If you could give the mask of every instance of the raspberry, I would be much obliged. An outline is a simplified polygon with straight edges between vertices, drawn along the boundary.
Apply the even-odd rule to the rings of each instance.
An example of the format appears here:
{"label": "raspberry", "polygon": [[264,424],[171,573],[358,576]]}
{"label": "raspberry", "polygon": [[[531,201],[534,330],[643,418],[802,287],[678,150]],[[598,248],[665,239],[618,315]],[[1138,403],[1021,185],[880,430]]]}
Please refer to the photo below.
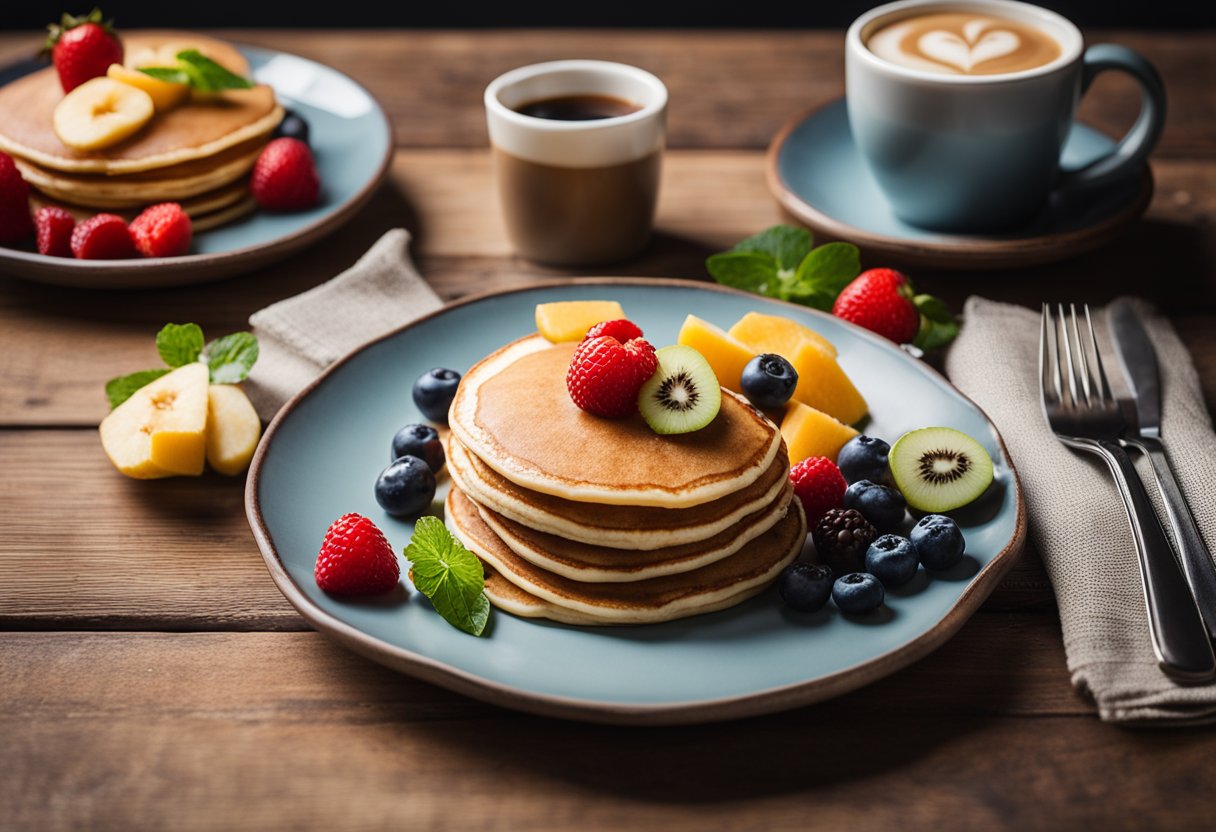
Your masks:
{"label": "raspberry", "polygon": [[21,242],[29,238],[34,232],[34,226],[30,216],[29,201],[29,187],[10,156],[0,151],[0,242],[9,243]]}
{"label": "raspberry", "polygon": [[71,240],[76,223],[74,216],[63,208],[47,206],[38,210],[34,217],[38,251],[45,256],[72,257]]}
{"label": "raspberry", "polygon": [[865,571],[864,558],[866,551],[877,536],[877,530],[856,509],[830,509],[813,527],[812,538],[819,558],[833,569],[838,577],[846,574]]}
{"label": "raspberry", "polygon": [[833,314],[885,337],[899,344],[911,342],[919,332],[921,315],[912,301],[913,291],[908,278],[900,272],[887,268],[876,268],[863,272],[842,290],[835,302],[832,310]]}
{"label": "raspberry", "polygon": [[595,415],[611,418],[620,418],[636,412],[638,394],[642,385],[657,369],[658,363],[654,348],[642,338],[634,338],[623,344],[614,337],[603,335],[580,342],[574,353],[566,377],[567,388],[573,401],[579,408]]}
{"label": "raspberry", "polygon": [[316,562],[314,575],[318,587],[331,594],[351,596],[381,594],[391,590],[399,583],[400,567],[392,549],[381,530],[370,520],[356,513],[348,513],[336,520],[327,530]]}
{"label": "raspberry", "polygon": [[147,208],[131,222],[130,231],[136,247],[145,257],[169,257],[183,255],[188,251],[192,237],[192,225],[190,219],[178,203],[161,203]]}
{"label": "raspberry", "polygon": [[790,477],[796,495],[802,504],[809,524],[812,528],[826,512],[832,509],[841,507],[847,484],[837,466],[827,457],[809,457],[791,467]]}
{"label": "raspberry", "polygon": [[250,186],[252,194],[261,207],[273,211],[289,211],[306,209],[317,203],[321,183],[309,146],[297,139],[284,137],[272,141],[262,150],[252,170]]}
{"label": "raspberry", "polygon": [[583,340],[606,335],[615,338],[623,344],[635,338],[642,338],[643,334],[642,330],[629,320],[625,319],[618,319],[603,322],[593,325],[588,331]]}
{"label": "raspberry", "polygon": [[74,230],[71,239],[71,250],[77,259],[123,259],[137,257],[137,252],[128,227],[121,217],[102,213],[78,224]]}

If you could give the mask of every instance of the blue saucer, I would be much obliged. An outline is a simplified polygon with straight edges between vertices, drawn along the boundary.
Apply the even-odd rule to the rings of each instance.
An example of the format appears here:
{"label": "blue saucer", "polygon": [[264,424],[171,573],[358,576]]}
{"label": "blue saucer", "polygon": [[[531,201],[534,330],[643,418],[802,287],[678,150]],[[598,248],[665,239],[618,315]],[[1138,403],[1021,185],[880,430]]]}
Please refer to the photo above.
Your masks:
{"label": "blue saucer", "polygon": [[[843,97],[789,123],[775,138],[769,150],[767,175],[770,188],[786,211],[824,237],[854,241],[869,255],[881,255],[895,262],[939,268],[1010,268],[1054,261],[1101,246],[1144,212],[1153,194],[1153,181],[1147,164],[1140,174],[1103,189],[1065,199],[1053,199],[1038,218],[1025,227],[997,235],[949,234],[918,228],[896,218],[853,142]],[[1105,154],[1115,144],[1112,139],[1085,125],[1075,124],[1065,144],[1064,162],[1067,167],[1081,166]]]}

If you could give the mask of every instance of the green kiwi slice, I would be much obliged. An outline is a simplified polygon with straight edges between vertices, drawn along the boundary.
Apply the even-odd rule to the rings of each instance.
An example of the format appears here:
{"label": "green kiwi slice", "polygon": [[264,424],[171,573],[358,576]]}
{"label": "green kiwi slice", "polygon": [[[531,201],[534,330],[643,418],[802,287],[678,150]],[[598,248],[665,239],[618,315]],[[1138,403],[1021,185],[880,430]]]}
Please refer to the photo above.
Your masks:
{"label": "green kiwi slice", "polygon": [[930,513],[944,512],[959,508],[976,500],[992,483],[994,470],[991,457],[975,439],[955,429],[943,427],[928,427],[904,433],[891,448],[888,459],[894,481],[911,508]]}
{"label": "green kiwi slice", "polygon": [[641,387],[638,398],[639,411],[652,430],[661,435],[689,433],[709,425],[719,412],[721,404],[721,390],[716,375],[706,359],[695,349],[682,345],[673,345],[657,349],[658,366],[656,371]]}

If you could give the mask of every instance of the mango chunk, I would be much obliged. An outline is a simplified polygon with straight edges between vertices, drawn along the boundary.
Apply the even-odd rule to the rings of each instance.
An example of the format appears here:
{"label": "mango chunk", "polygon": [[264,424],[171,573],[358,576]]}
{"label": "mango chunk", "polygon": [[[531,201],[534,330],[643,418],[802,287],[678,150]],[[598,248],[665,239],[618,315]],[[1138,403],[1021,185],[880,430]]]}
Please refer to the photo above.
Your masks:
{"label": "mango chunk", "polygon": [[790,402],[780,425],[780,430],[787,446],[791,466],[812,456],[821,456],[835,461],[843,445],[857,435],[858,431],[823,412],[795,400]]}
{"label": "mango chunk", "polygon": [[800,376],[792,398],[802,403],[827,413],[846,425],[857,423],[868,413],[867,403],[834,357],[810,341],[801,344],[789,360]]}
{"label": "mango chunk", "polygon": [[757,349],[762,352],[773,353],[787,357],[793,354],[800,343],[805,340],[812,341],[833,356],[837,356],[837,350],[834,344],[814,330],[783,316],[769,315],[753,311],[746,314],[727,331],[734,338]]}
{"label": "mango chunk", "polygon": [[721,386],[736,392],[741,392],[740,380],[744,367],[756,353],[747,346],[733,338],[720,328],[691,314],[686,317],[678,335],[677,343],[694,349],[703,355],[713,369]]}
{"label": "mango chunk", "polygon": [[617,301],[567,301],[537,304],[535,311],[536,326],[540,334],[552,343],[581,341],[590,327],[604,321],[622,319],[626,317],[622,306]]}

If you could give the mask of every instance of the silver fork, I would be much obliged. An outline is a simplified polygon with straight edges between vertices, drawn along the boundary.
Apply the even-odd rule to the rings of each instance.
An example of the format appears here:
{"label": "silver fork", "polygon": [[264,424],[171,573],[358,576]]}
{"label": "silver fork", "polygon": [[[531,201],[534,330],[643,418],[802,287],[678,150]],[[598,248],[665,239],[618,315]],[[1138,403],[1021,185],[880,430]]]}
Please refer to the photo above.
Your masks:
{"label": "silver fork", "polygon": [[1098,455],[1105,461],[1122,496],[1137,551],[1153,647],[1161,670],[1176,681],[1188,683],[1206,682],[1216,676],[1216,658],[1195,602],[1144,487],[1126,451],[1117,441],[1127,424],[1121,410],[1111,392],[1098,350],[1088,306],[1084,306],[1084,335],[1075,304],[1070,306],[1067,315],[1062,304],[1058,306],[1058,315],[1045,303],[1042,310],[1040,352],[1040,384],[1043,409],[1049,426],[1057,438],[1069,447]]}

